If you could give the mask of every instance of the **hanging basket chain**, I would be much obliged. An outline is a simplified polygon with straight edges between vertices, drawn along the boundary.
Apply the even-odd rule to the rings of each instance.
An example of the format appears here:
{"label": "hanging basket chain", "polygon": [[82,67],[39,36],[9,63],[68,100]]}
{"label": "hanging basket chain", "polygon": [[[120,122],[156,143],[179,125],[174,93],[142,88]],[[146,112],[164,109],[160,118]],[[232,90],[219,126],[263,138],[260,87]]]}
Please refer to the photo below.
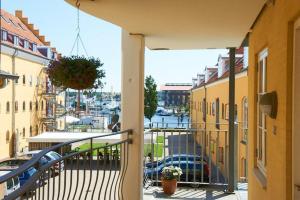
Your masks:
{"label": "hanging basket chain", "polygon": [[72,55],[75,47],[76,45],[77,50],[76,54],[78,57],[79,51],[79,43],[80,43],[87,57],[88,57],[88,54],[82,39],[80,33],[80,1],[78,0],[76,1],[77,13],[77,26],[76,30],[77,32],[75,40],[71,50],[70,55]]}

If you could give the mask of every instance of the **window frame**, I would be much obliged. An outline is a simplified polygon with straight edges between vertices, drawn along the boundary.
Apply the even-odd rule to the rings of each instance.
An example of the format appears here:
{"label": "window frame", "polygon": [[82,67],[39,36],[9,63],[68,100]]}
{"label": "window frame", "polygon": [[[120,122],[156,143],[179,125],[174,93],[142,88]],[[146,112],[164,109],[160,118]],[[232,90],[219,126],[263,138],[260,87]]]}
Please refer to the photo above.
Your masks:
{"label": "window frame", "polygon": [[267,140],[267,131],[266,114],[260,111],[259,104],[261,94],[262,95],[266,93],[267,91],[267,67],[268,49],[265,49],[259,53],[257,67],[257,87],[256,91],[257,95],[257,120],[256,145],[256,163],[257,167],[264,176],[266,176],[267,172],[266,165],[267,167],[267,158],[266,154]]}

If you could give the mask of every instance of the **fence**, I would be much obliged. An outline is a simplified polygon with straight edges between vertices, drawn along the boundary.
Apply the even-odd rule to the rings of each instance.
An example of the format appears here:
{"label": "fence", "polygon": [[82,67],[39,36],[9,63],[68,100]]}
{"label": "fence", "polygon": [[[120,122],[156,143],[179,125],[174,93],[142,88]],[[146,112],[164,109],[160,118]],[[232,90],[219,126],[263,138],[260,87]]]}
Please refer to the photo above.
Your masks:
{"label": "fence", "polygon": [[[123,199],[123,193],[122,189],[124,176],[126,172],[128,161],[128,146],[131,142],[130,135],[132,131],[129,130],[120,132],[94,137],[82,139],[56,145],[41,151],[17,169],[5,175],[0,177],[0,185],[7,186],[12,180],[16,180],[33,167],[37,170],[24,184],[10,194],[2,194],[1,199],[37,199],[101,199]],[[122,135],[123,140],[110,144],[101,144],[93,143],[93,140],[107,137],[113,135]],[[65,148],[80,142],[86,142],[86,148]],[[55,156],[54,151],[61,154],[63,156]],[[47,160],[52,157],[56,159]]]}

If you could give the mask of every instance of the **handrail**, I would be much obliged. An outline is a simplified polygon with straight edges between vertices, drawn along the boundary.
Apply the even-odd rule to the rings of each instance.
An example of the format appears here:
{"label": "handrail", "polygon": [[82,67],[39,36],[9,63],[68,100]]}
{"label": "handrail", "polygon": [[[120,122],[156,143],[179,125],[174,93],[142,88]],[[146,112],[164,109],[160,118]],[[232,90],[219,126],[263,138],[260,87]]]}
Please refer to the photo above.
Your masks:
{"label": "handrail", "polygon": [[[71,153],[63,156],[42,166],[39,169],[32,177],[29,181],[25,182],[25,184],[9,195],[6,199],[15,199],[19,197],[21,195],[25,193],[26,193],[26,191],[30,190],[32,186],[36,181],[42,174],[47,169],[48,169],[55,164],[72,157],[98,149],[105,149],[105,148],[121,144],[128,142],[129,144],[131,141],[132,140],[128,138],[118,142],[112,143],[105,146],[97,147],[90,149],[88,149]],[[130,134],[131,130],[129,129],[128,131],[124,131],[118,132],[116,132],[120,134],[126,132]],[[96,137],[89,137],[89,140],[94,138]],[[117,135],[115,134],[108,134],[111,135]],[[88,139],[83,139],[86,140]]]}
{"label": "handrail", "polygon": [[59,148],[70,144],[79,142],[87,140],[91,140],[96,138],[100,138],[127,133],[130,135],[132,134],[132,129],[128,129],[128,130],[121,131],[109,134],[102,135],[98,136],[94,136],[80,139],[73,140],[68,142],[66,142],[52,146],[43,150],[27,162],[22,165],[22,168],[20,167],[5,175],[0,177],[0,184],[22,173],[26,170],[38,163],[38,162],[43,156],[49,152]]}

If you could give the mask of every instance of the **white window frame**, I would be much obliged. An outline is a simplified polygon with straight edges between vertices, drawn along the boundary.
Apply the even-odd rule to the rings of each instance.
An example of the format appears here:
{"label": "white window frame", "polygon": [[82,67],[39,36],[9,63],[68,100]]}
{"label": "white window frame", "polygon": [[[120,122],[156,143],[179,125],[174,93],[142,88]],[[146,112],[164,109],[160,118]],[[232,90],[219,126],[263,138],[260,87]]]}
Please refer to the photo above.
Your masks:
{"label": "white window frame", "polygon": [[[267,172],[266,166],[267,164],[266,150],[267,138],[266,114],[265,114],[260,111],[259,104],[260,96],[266,93],[267,91],[266,85],[267,81],[267,65],[268,49],[264,49],[259,55],[258,60],[258,64],[257,73],[260,74],[261,67],[263,68],[261,76],[262,76],[262,90],[260,93],[260,82],[261,78],[259,75],[258,78],[257,93],[258,97],[257,104],[257,132],[256,137],[257,135],[257,146],[256,144],[257,152],[256,159],[258,168],[262,173],[262,174],[266,176]],[[261,127],[259,121],[261,116]],[[260,144],[260,139],[261,141],[261,147]],[[262,61],[262,66],[260,64]],[[260,136],[260,132],[261,130],[261,134]]]}

